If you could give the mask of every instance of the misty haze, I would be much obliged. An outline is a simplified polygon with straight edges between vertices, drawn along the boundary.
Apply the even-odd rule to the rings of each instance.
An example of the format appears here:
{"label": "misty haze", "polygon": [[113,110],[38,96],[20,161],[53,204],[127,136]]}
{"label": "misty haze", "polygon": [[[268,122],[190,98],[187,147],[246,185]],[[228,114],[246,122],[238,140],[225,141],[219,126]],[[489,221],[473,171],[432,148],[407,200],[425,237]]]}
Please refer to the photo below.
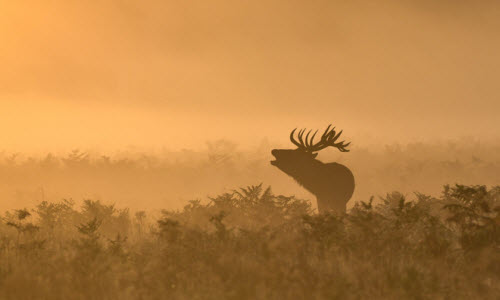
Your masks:
{"label": "misty haze", "polygon": [[500,4],[496,1],[406,0],[360,1],[200,1],[120,0],[98,1],[0,1],[0,299],[498,299],[500,292],[500,107],[498,83],[500,76]]}

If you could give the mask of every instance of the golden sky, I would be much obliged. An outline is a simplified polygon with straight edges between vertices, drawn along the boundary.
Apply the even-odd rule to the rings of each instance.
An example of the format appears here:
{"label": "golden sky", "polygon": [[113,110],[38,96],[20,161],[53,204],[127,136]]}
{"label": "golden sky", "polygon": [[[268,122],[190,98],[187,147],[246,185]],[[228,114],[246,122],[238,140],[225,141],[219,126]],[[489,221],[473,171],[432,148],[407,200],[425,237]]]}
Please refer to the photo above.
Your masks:
{"label": "golden sky", "polygon": [[181,148],[203,146],[206,140],[229,138],[241,143],[256,142],[265,136],[274,141],[286,142],[289,130],[297,126],[324,126],[332,121],[344,129],[346,137],[360,144],[366,141],[402,141],[469,136],[484,138],[498,138],[500,102],[500,1],[444,0],[357,1],[329,0],[302,1],[294,0],[241,1],[219,0],[210,1],[128,0],[79,1],[65,0],[0,0],[0,149],[45,150],[80,147],[120,148],[129,145]]}

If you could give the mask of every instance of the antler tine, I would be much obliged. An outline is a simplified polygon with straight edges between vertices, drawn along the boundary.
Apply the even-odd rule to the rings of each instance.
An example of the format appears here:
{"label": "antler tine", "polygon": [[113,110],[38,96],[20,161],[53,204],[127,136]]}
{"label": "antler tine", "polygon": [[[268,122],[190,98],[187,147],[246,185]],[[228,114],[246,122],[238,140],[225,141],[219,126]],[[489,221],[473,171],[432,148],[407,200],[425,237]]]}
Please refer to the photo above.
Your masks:
{"label": "antler tine", "polygon": [[329,125],[327,129],[323,135],[320,142],[316,145],[321,147],[320,150],[329,146],[329,143],[336,140],[337,137],[338,139],[338,134],[336,138],[336,134],[335,127],[329,129],[331,125]]}
{"label": "antler tine", "polygon": [[344,152],[349,152],[350,150],[344,148],[350,145],[351,144],[350,142],[346,144],[344,144],[344,141],[341,142],[335,145],[339,150],[339,151]]}
{"label": "antler tine", "polygon": [[299,141],[302,146],[303,149],[307,150],[307,147],[305,142],[304,141],[304,132],[306,132],[306,129],[304,128],[299,131]]}
{"label": "antler tine", "polygon": [[335,137],[336,134],[335,127],[333,127],[328,134],[328,138],[330,139],[334,137]]}
{"label": "antler tine", "polygon": [[294,137],[294,134],[297,129],[296,127],[290,134],[290,138],[291,142],[299,148],[303,148],[303,146],[296,141]]}
{"label": "antler tine", "polygon": [[311,146],[311,145],[309,141],[309,136],[312,131],[313,130],[309,130],[306,136],[305,140],[305,144],[306,148],[312,147]]}
{"label": "antler tine", "polygon": [[322,137],[326,137],[331,126],[331,124],[329,124],[322,136]]}
{"label": "antler tine", "polygon": [[329,146],[328,142],[329,143],[335,135],[336,134],[335,129],[335,127],[331,128],[332,125],[330,123],[321,137],[320,141],[315,145],[314,146],[311,142],[312,149],[313,147],[312,151],[318,151],[323,149]]}
{"label": "antler tine", "polygon": [[317,129],[314,134],[312,136],[310,142],[310,144],[311,148],[314,144],[314,142],[313,142],[316,135],[318,131]]}
{"label": "antler tine", "polygon": [[307,149],[306,144],[305,144],[303,139],[303,135],[306,129],[302,129],[301,132],[300,130],[298,135],[299,141],[303,147],[303,148]]}
{"label": "antler tine", "polygon": [[303,146],[304,149],[307,150],[307,142],[308,141],[304,140],[304,135],[307,129],[306,128],[302,129],[302,130],[300,134],[300,138],[299,136],[300,141]]}
{"label": "antler tine", "polygon": [[332,135],[333,137],[331,138],[331,142],[335,142],[340,136],[342,134],[343,130],[342,130],[337,134],[335,136],[335,134],[334,130]]}
{"label": "antler tine", "polygon": [[[341,147],[346,147],[350,145],[352,143],[350,142],[346,144],[341,145],[343,146]],[[341,142],[344,143],[344,141]],[[348,149],[347,151],[349,151]]]}
{"label": "antler tine", "polygon": [[335,127],[331,127],[332,125],[330,124],[325,131],[321,137],[321,138],[319,142],[315,144],[311,143],[310,144],[307,150],[312,151],[317,151],[321,150],[330,146],[338,148],[340,152],[347,152],[350,150],[345,149],[350,143],[345,144],[344,145],[345,141],[343,141],[339,143],[335,143],[341,135],[343,131],[344,130],[340,130],[338,133],[335,131]]}

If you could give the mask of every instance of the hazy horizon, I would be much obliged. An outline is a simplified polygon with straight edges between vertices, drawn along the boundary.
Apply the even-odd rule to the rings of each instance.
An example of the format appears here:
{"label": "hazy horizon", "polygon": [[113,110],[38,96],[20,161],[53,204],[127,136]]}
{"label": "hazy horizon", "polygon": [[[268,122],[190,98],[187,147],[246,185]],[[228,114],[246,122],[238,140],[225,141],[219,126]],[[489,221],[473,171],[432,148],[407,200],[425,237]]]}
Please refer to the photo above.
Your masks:
{"label": "hazy horizon", "polygon": [[318,1],[311,3],[296,1],[268,1],[264,3],[236,3],[229,1],[183,3],[150,0],[139,3],[132,1],[108,1],[99,4],[70,1],[32,2],[28,1],[0,2],[0,148],[12,151],[42,152],[65,151],[76,148],[89,148],[107,151],[128,147],[181,149],[204,147],[206,140],[228,139],[244,146],[258,143],[266,136],[272,144],[286,144],[289,131],[295,127],[324,127],[331,122],[343,129],[345,137],[354,144],[406,142],[476,137],[480,139],[498,139],[498,79],[500,75],[500,3],[493,1],[439,1],[383,1],[376,4],[365,1]]}

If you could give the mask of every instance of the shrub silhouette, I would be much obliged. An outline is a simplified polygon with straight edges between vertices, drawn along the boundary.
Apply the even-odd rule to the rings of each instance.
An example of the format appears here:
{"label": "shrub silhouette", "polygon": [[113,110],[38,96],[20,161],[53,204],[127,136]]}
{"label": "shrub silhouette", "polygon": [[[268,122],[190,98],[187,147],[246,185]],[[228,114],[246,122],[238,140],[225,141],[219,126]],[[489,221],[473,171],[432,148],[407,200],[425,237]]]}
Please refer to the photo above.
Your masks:
{"label": "shrub silhouette", "polygon": [[447,219],[447,221],[457,226],[461,233],[460,240],[462,247],[466,250],[476,250],[487,246],[500,247],[500,230],[499,226],[500,202],[500,187],[496,187],[488,191],[486,186],[470,186],[458,185],[451,187],[447,185],[444,190],[444,199],[450,203],[445,205],[444,209],[448,210],[451,214]]}
{"label": "shrub silhouette", "polygon": [[313,214],[309,202],[292,196],[277,195],[261,184],[248,186],[210,198],[206,202],[199,200],[189,201],[181,211],[164,210],[156,220],[143,211],[135,212],[133,219],[127,211],[97,201],[87,200],[77,209],[72,201],[64,200],[58,203],[41,202],[34,210],[23,209],[5,213],[0,223],[0,294],[2,299],[309,299],[429,299],[442,298],[465,299],[496,299],[500,291],[499,210],[499,187],[446,185],[442,195],[436,198],[417,193],[412,197],[395,192],[364,202],[360,201],[346,214],[327,213]]}

